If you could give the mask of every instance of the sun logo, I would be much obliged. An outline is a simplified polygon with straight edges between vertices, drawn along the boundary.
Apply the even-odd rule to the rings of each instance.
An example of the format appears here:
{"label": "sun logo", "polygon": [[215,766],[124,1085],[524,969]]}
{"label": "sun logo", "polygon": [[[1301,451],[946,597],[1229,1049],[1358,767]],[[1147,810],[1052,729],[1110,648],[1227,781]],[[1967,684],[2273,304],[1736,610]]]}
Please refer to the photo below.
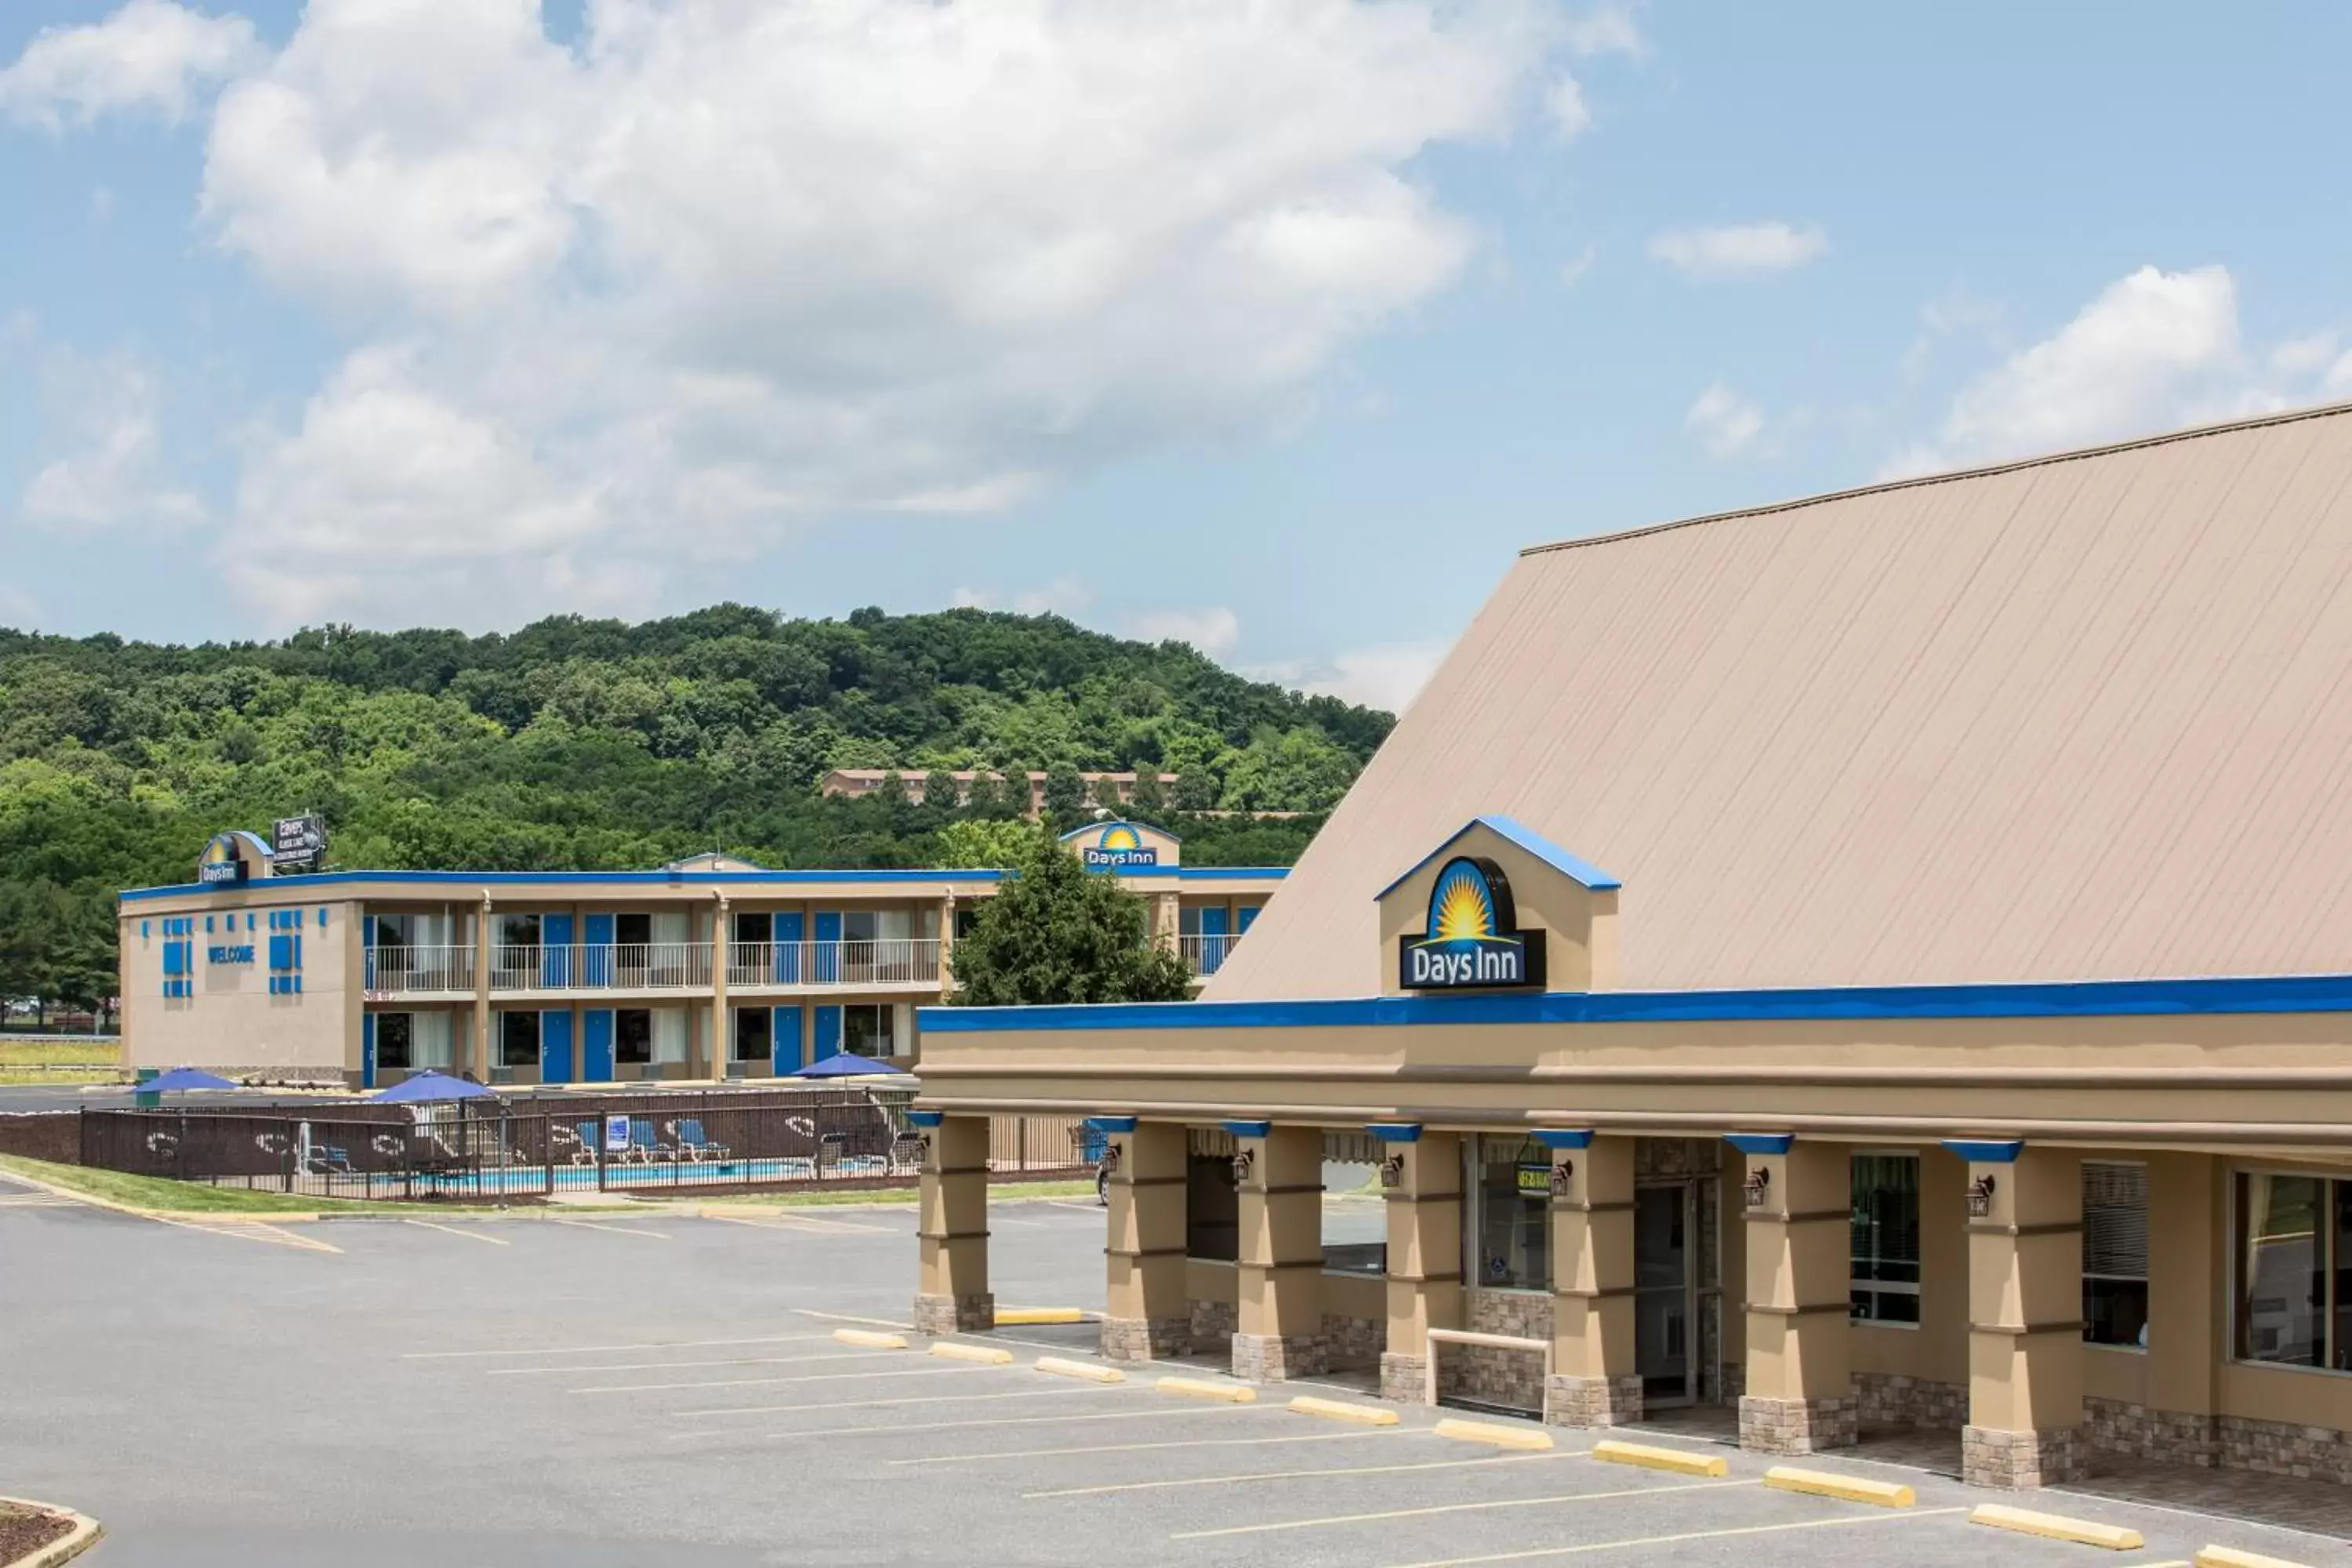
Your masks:
{"label": "sun logo", "polygon": [[236,858],[235,849],[226,837],[217,837],[208,842],[201,863],[209,866],[216,866],[233,863]]}
{"label": "sun logo", "polygon": [[1499,933],[1494,895],[1486,878],[1475,864],[1466,858],[1454,860],[1442,873],[1433,889],[1428,927],[1428,939],[1440,942],[1477,941],[1494,938]]}
{"label": "sun logo", "polygon": [[1122,823],[1107,826],[1099,837],[1097,847],[1105,851],[1139,850],[1144,847],[1139,832],[1131,826]]}

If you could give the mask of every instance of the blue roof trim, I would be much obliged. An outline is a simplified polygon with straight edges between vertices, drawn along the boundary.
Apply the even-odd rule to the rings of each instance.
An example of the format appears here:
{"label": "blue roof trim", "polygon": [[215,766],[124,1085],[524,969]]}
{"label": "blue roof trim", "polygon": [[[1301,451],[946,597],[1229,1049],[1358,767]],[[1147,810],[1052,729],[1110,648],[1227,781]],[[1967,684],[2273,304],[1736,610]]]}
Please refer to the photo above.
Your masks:
{"label": "blue roof trim", "polygon": [[1366,1131],[1374,1139],[1384,1143],[1411,1143],[1419,1142],[1423,1132],[1423,1124],[1415,1122],[1379,1122],[1368,1124]]}
{"label": "blue roof trim", "polygon": [[1943,1147],[1967,1161],[1986,1163],[2014,1163],[2024,1147],[2022,1140],[1943,1140]]}
{"label": "blue roof trim", "polygon": [[1374,901],[1384,898],[1428,865],[1447,854],[1471,829],[1482,826],[1591,890],[1616,890],[1622,886],[1619,879],[1563,848],[1509,816],[1496,813],[1477,816],[1377,893]]}
{"label": "blue roof trim", "polygon": [[[712,872],[634,871],[459,872],[423,870],[351,870],[261,879],[232,886],[247,891],[264,886],[294,890],[358,883],[398,883],[445,886],[508,886],[530,884],[725,887],[733,886],[845,884],[889,885],[945,881],[994,884],[1013,874],[1004,870],[978,868],[882,868],[853,870],[782,870]],[[1184,880],[1283,879],[1288,868],[1172,867],[1143,872]],[[121,890],[117,897],[126,902],[157,898],[219,893],[225,886],[197,883]]]}
{"label": "blue roof trim", "polygon": [[2052,1017],[2352,1012],[2352,975],[2322,975],[1915,986],[1394,996],[1301,1001],[1187,1002],[987,1008],[933,1006],[918,1009],[920,1028],[943,1034],[1021,1031],[1348,1026],[1447,1026],[1546,1024],[1995,1017]]}
{"label": "blue roof trim", "polygon": [[1089,1131],[1106,1133],[1132,1133],[1137,1130],[1138,1119],[1135,1115],[1105,1115],[1088,1117],[1083,1120],[1083,1125]]}
{"label": "blue roof trim", "polygon": [[1257,1120],[1228,1120],[1222,1124],[1224,1131],[1236,1138],[1264,1138],[1271,1135],[1272,1121]]}
{"label": "blue roof trim", "polygon": [[944,1112],[937,1110],[911,1110],[907,1113],[911,1125],[925,1128],[937,1128],[943,1123]]}
{"label": "blue roof trim", "polygon": [[1590,1146],[1595,1135],[1592,1130],[1538,1129],[1530,1131],[1529,1137],[1544,1147],[1556,1152],[1567,1150],[1583,1150]]}
{"label": "blue roof trim", "polygon": [[1765,1134],[1745,1133],[1727,1133],[1725,1139],[1742,1153],[1749,1155],[1783,1155],[1789,1152],[1794,1142],[1794,1135],[1788,1133]]}

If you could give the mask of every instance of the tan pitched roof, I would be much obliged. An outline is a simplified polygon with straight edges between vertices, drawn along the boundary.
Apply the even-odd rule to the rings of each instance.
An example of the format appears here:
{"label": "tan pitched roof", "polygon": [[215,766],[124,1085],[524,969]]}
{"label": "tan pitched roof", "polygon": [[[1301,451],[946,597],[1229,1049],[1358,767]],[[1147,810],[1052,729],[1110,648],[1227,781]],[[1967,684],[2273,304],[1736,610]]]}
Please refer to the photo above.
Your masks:
{"label": "tan pitched roof", "polygon": [[1211,984],[1213,998],[1361,995],[1380,989],[1373,894],[1474,814],[1502,811],[1622,879],[1623,986],[1646,988],[1949,983],[2352,972],[2352,405],[2299,413],[1959,474],[1893,484],[1526,552]]}

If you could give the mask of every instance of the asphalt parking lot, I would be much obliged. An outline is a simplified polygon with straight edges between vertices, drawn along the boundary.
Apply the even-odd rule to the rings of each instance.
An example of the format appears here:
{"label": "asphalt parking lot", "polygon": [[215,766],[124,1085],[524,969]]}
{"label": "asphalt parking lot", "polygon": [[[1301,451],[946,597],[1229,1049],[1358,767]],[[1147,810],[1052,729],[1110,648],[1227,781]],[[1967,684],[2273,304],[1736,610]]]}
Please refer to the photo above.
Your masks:
{"label": "asphalt parking lot", "polygon": [[[1966,1511],[1989,1497],[1924,1474],[1849,1459],[1820,1466],[1910,1481],[1917,1506],[1900,1511],[1765,1489],[1763,1463],[1684,1435],[1649,1440],[1728,1458],[1729,1475],[1706,1480],[1598,1462],[1571,1430],[1550,1453],[1509,1453],[1435,1435],[1436,1412],[1406,1410],[1394,1428],[1360,1427],[1289,1411],[1293,1384],[1238,1405],[1173,1397],[1153,1386],[1159,1375],[1215,1376],[1201,1368],[1133,1369],[1106,1386],[1039,1373],[1037,1358],[1084,1352],[1090,1328],[1005,1329],[983,1340],[1014,1354],[1003,1367],[840,1343],[835,1333],[902,1321],[914,1268],[909,1207],[790,1209],[754,1221],[660,1215],[449,1223],[434,1216],[265,1226],[155,1223],[0,1189],[0,1491],[71,1503],[107,1524],[94,1564],[603,1564],[1221,1563],[1261,1559],[1381,1568],[1593,1559],[1625,1563],[2183,1563],[2210,1541],[2305,1562],[2345,1561],[2343,1548],[2303,1535],[2098,1500],[2063,1499],[2063,1512],[2139,1528],[2147,1550],[2114,1554],[1970,1526]],[[992,1215],[1000,1303],[1101,1308],[1101,1212],[1076,1199],[1002,1205]]]}

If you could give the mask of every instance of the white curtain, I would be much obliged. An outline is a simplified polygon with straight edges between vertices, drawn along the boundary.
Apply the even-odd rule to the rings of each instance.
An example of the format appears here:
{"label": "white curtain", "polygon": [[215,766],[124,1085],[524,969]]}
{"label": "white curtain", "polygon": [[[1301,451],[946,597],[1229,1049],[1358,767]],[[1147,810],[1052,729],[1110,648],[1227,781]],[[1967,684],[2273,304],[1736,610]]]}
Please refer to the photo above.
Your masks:
{"label": "white curtain", "polygon": [[673,943],[683,944],[690,941],[690,912],[683,910],[654,912],[650,918],[650,939],[655,944]]}
{"label": "white curtain", "polygon": [[418,1012],[411,1015],[411,1047],[413,1066],[418,1068],[449,1068],[453,1063],[453,1015],[446,1010]]}
{"label": "white curtain", "polygon": [[651,1015],[653,1059],[656,1064],[684,1063],[688,1060],[688,1016],[686,1009],[679,1007],[653,1008]]}

